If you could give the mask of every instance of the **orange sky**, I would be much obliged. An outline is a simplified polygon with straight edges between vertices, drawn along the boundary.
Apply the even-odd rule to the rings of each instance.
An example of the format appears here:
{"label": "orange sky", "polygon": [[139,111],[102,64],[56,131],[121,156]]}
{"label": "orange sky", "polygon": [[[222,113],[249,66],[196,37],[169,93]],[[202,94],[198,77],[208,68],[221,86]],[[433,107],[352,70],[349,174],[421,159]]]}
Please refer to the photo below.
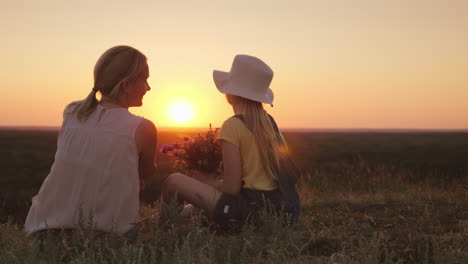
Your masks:
{"label": "orange sky", "polygon": [[[460,0],[405,0],[381,1],[377,0],[269,1],[238,0],[234,1],[199,0],[195,1],[89,1],[19,1],[3,2],[0,11],[0,33],[2,37],[0,72],[0,90],[4,100],[0,107],[0,126],[60,126],[63,107],[71,101],[85,98],[92,86],[92,71],[97,58],[111,46],[122,44],[132,45],[147,55],[149,61],[151,90],[144,99],[144,106],[130,111],[154,121],[157,126],[188,126],[207,127],[210,122],[217,127],[232,113],[225,99],[216,89],[212,81],[212,69],[229,70],[234,56],[241,53],[257,56],[271,66],[275,73],[271,87],[275,93],[274,108],[266,107],[282,127],[295,128],[397,128],[468,129],[468,1]],[[177,124],[168,116],[170,103],[186,102],[193,105],[194,115],[190,122]]]}

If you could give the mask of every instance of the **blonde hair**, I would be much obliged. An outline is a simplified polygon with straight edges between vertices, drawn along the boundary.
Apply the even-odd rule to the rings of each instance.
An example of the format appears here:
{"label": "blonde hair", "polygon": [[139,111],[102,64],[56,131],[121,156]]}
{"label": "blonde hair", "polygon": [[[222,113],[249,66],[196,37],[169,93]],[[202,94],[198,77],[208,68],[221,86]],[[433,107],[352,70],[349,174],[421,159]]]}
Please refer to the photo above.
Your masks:
{"label": "blonde hair", "polygon": [[95,94],[99,91],[104,96],[106,96],[112,99],[117,99],[120,95],[121,87],[125,84],[132,85],[147,66],[147,60],[145,55],[135,48],[128,46],[116,46],[109,49],[102,54],[98,60],[94,68],[94,86],[88,96],[83,100],[70,103],[64,110],[64,118],[66,115],[76,113],[78,120],[82,122],[86,121],[96,108],[98,101]]}
{"label": "blonde hair", "polygon": [[262,163],[267,172],[268,172],[277,180],[275,173],[272,170],[273,165],[279,166],[279,159],[280,143],[275,130],[268,114],[264,109],[262,103],[254,101],[234,95],[226,94],[226,98],[231,105],[236,105],[241,113],[245,124],[253,134],[256,140],[257,145]]}

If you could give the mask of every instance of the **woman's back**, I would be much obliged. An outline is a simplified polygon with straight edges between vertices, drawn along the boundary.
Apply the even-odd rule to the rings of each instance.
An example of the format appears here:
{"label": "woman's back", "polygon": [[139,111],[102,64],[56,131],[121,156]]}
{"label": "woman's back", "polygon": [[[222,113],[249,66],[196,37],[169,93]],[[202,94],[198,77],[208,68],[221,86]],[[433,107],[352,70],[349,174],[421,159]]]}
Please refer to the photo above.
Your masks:
{"label": "woman's back", "polygon": [[138,151],[135,142],[135,131],[143,118],[130,114],[126,108],[111,108],[107,109],[98,104],[96,109],[85,122],[81,122],[77,119],[76,114],[70,114],[65,119],[59,136],[55,161],[37,196],[33,198],[33,202],[26,221],[25,226],[28,233],[47,228],[75,228],[81,214],[86,223],[91,216],[96,229],[106,231],[115,231],[119,233],[124,233],[131,229],[136,220],[139,202],[138,197],[139,192]]}

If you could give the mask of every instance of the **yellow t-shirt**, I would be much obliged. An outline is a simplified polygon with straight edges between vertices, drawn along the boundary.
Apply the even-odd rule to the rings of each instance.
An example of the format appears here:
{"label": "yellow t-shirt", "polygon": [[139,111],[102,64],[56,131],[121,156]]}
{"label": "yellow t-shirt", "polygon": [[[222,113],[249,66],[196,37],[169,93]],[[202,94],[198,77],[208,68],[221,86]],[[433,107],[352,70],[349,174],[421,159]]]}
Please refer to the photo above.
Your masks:
{"label": "yellow t-shirt", "polygon": [[277,184],[272,177],[264,168],[261,162],[258,148],[254,137],[250,130],[245,125],[242,120],[235,117],[231,117],[224,122],[219,132],[218,139],[226,141],[233,144],[239,148],[241,159],[241,177],[244,182],[243,187],[251,189],[262,190],[272,190],[277,188]]}

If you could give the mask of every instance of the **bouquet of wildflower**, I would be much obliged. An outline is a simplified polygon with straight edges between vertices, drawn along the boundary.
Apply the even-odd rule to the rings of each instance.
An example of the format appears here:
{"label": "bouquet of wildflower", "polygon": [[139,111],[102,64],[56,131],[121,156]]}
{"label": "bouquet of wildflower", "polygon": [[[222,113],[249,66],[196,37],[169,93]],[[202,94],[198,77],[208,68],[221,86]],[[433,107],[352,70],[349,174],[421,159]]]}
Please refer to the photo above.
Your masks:
{"label": "bouquet of wildflower", "polygon": [[199,134],[193,138],[185,137],[182,139],[183,143],[176,142],[169,145],[163,145],[160,151],[161,152],[175,158],[174,167],[187,173],[192,170],[196,170],[207,174],[211,174],[215,173],[219,175],[222,170],[222,153],[220,144],[218,143],[216,139],[219,132],[219,127],[213,130],[210,123],[209,130],[204,134]]}

